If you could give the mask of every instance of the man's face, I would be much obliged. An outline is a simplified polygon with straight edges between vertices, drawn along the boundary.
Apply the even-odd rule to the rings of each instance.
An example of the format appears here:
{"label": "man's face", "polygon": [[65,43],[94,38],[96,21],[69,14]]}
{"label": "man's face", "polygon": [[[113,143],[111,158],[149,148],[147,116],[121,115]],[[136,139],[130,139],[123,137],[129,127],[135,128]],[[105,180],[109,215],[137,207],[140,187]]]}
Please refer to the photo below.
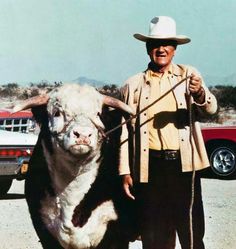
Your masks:
{"label": "man's face", "polygon": [[164,68],[163,69],[167,68],[170,64],[174,55],[175,55],[176,45],[175,41],[165,40],[151,40],[147,42],[147,51],[150,58],[153,64],[154,64],[160,69]]}

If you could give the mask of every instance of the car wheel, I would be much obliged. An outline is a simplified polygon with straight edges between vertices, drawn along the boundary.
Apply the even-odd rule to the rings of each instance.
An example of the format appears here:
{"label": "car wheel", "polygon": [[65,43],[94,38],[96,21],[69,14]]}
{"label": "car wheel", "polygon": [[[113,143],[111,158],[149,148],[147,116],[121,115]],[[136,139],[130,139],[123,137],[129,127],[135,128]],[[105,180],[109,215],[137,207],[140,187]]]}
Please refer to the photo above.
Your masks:
{"label": "car wheel", "polygon": [[2,196],[6,195],[12,184],[12,179],[0,179],[0,196]]}
{"label": "car wheel", "polygon": [[210,161],[213,172],[219,176],[225,177],[228,176],[233,175],[236,169],[236,152],[235,147],[229,144],[220,144],[222,145],[217,145],[212,148],[211,147],[210,156]]}

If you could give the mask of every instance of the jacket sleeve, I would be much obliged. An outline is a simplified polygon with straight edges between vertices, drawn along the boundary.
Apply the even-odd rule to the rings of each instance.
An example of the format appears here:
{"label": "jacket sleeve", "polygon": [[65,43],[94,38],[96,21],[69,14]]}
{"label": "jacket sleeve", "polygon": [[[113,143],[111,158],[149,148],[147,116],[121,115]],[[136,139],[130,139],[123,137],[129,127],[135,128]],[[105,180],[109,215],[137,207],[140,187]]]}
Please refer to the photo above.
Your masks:
{"label": "jacket sleeve", "polygon": [[202,86],[205,92],[205,100],[204,102],[200,104],[194,101],[193,97],[192,99],[192,103],[194,103],[197,108],[197,111],[198,109],[200,113],[201,112],[211,115],[216,113],[218,108],[217,107],[217,101],[214,95],[213,95],[205,84],[205,83],[201,75],[195,68],[191,67],[189,67],[188,70],[188,74],[189,76],[192,72],[193,73],[202,79]]}
{"label": "jacket sleeve", "polygon": [[[129,138],[129,134],[128,130],[127,125],[123,125],[122,128],[121,138],[120,151],[120,159],[118,171],[119,171],[119,175],[130,174],[129,155],[129,144],[128,142]],[[127,83],[125,86],[121,88],[121,100],[127,104],[128,104],[129,90]],[[126,121],[125,120],[124,116],[122,119],[122,122]]]}

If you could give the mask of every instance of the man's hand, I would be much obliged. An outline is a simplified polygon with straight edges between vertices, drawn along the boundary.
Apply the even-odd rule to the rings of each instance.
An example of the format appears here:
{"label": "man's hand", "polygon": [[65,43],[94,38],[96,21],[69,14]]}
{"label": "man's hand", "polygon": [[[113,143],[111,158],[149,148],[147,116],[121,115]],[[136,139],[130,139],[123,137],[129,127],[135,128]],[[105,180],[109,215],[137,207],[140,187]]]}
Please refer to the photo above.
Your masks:
{"label": "man's hand", "polygon": [[202,86],[202,82],[201,78],[193,74],[192,73],[189,81],[189,90],[191,94],[196,94],[201,90]]}
{"label": "man's hand", "polygon": [[127,197],[133,200],[136,198],[131,194],[131,189],[133,186],[133,182],[132,178],[128,173],[127,175],[123,175],[122,178],[123,189]]}
{"label": "man's hand", "polygon": [[205,98],[205,91],[203,87],[202,86],[202,82],[201,78],[193,74],[192,73],[189,81],[189,90],[191,94],[195,100],[196,101],[199,103],[203,103]]}

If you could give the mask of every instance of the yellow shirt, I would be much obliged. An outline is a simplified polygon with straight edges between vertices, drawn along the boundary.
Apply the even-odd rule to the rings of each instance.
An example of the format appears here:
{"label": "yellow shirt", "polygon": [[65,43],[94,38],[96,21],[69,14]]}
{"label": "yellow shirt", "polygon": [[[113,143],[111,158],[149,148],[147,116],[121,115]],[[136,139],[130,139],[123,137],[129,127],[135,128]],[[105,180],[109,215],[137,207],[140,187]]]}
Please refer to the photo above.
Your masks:
{"label": "yellow shirt", "polygon": [[[177,104],[173,92],[171,92],[148,109],[148,118],[150,121],[148,122],[149,136],[149,148],[156,150],[165,150],[167,149],[178,150],[180,146],[179,143],[179,137],[178,130],[176,124],[176,118]],[[172,73],[172,66],[162,74],[158,74],[150,70],[147,71],[147,79],[150,83],[150,93],[149,104],[153,102],[158,98],[167,92],[171,87],[169,77]]]}

